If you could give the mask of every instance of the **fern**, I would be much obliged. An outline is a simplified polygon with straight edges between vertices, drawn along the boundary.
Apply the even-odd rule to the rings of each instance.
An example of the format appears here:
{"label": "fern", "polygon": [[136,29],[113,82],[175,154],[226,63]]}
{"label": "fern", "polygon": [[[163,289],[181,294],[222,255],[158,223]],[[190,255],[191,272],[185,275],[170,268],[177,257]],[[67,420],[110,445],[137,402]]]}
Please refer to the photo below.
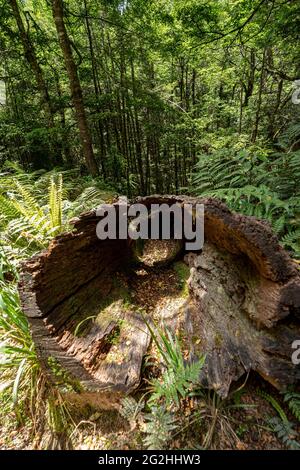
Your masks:
{"label": "fern", "polygon": [[122,416],[130,423],[134,423],[139,415],[143,409],[145,404],[142,398],[138,402],[132,397],[129,396],[124,398],[121,401],[121,406],[119,411],[121,415]]}
{"label": "fern", "polygon": [[147,413],[141,413],[145,405],[143,398],[142,398],[137,402],[134,398],[129,396],[122,399],[119,412],[130,424],[132,430],[136,426],[138,418],[141,418],[143,433],[145,434],[143,441],[147,449],[156,450],[164,449],[166,447],[172,436],[172,432],[177,428],[176,419],[174,415],[166,411],[166,409],[162,406],[156,406],[150,407],[150,411]]}
{"label": "fern", "polygon": [[164,407],[161,406],[157,407],[156,406],[151,408],[151,412],[145,415],[145,420],[144,431],[146,435],[143,440],[144,443],[147,449],[152,450],[160,450],[165,449],[172,436],[172,432],[177,428],[176,420],[173,414],[166,411]]}
{"label": "fern", "polygon": [[7,225],[6,234],[7,239],[13,239],[16,243],[22,239],[30,244],[34,241],[39,246],[45,247],[44,241],[52,235],[51,231],[48,233],[51,228],[46,215],[30,194],[27,188],[17,181],[15,181],[15,194],[11,196],[11,200],[2,196],[1,199],[2,207],[6,207],[6,211],[3,211],[2,222],[6,221]]}
{"label": "fern", "polygon": [[300,225],[300,151],[291,151],[291,144],[294,134],[293,130],[288,136],[288,131],[282,138],[281,151],[262,156],[252,151],[246,150],[237,152],[227,149],[219,150],[210,155],[201,154],[195,167],[190,190],[198,195],[203,195],[217,197],[224,201],[232,210],[269,221],[284,247],[294,252],[296,256],[300,257],[299,229]]}
{"label": "fern", "polygon": [[294,438],[298,435],[293,428],[293,424],[288,421],[283,421],[278,417],[276,416],[269,419],[268,423],[281,441],[282,441],[285,446],[291,450],[300,450],[300,444]]}
{"label": "fern", "polygon": [[269,394],[261,390],[258,390],[258,394],[268,401],[277,413],[279,415],[269,419],[268,422],[278,437],[283,443],[287,447],[292,450],[296,450],[300,449],[300,444],[296,440],[297,434],[294,428],[294,424],[289,421],[287,416],[283,409],[276,399]]}
{"label": "fern", "polygon": [[63,185],[62,176],[63,175],[59,174],[58,179],[58,183],[56,184],[53,177],[51,177],[49,191],[49,206],[51,225],[55,230],[60,231],[62,226],[62,197]]}
{"label": "fern", "polygon": [[18,200],[15,200],[15,204],[23,215],[29,217],[33,214],[36,214],[41,217],[43,216],[43,212],[40,206],[34,198],[30,192],[30,191],[25,185],[20,183],[17,179],[14,179],[14,183],[17,193],[17,197],[21,199],[21,203],[18,203]]}
{"label": "fern", "polygon": [[269,394],[262,390],[258,390],[257,393],[272,405],[272,406],[278,414],[282,421],[287,422],[288,422],[288,419],[284,411],[281,406],[276,399]]}
{"label": "fern", "polygon": [[14,203],[9,198],[5,197],[2,195],[0,195],[0,209],[3,219],[3,216],[8,220],[18,217],[19,213],[18,209],[16,208]]}
{"label": "fern", "polygon": [[1,220],[3,228],[3,237],[8,245],[12,242],[18,245],[31,247],[34,250],[46,247],[50,239],[59,233],[63,229],[65,225],[63,221],[63,201],[62,197],[63,191],[63,184],[62,175],[59,173],[56,183],[53,176],[50,178],[50,182],[48,194],[48,205],[41,206],[34,195],[34,191],[31,191],[27,185],[22,183],[15,178],[11,180],[12,186],[11,191],[0,196],[0,207],[2,214]]}
{"label": "fern", "polygon": [[181,399],[185,399],[199,383],[199,376],[205,361],[205,356],[203,356],[196,361],[189,363],[184,359],[178,337],[172,335],[170,331],[166,328],[164,330],[160,329],[154,330],[150,324],[145,320],[147,326],[153,340],[156,345],[162,361],[163,371],[162,377],[150,381],[151,391],[151,395],[149,399],[149,404],[154,405],[161,401],[165,403],[168,408],[172,408],[174,406],[179,407]]}
{"label": "fern", "polygon": [[86,210],[89,210],[97,207],[110,197],[108,193],[106,193],[102,190],[94,186],[91,186],[84,189],[83,191],[72,203],[70,210],[72,213],[77,214]]}
{"label": "fern", "polygon": [[199,382],[199,378],[200,372],[203,366],[203,361],[198,361],[191,364],[186,364],[184,367],[175,369],[169,368],[164,371],[162,377],[158,379],[155,379],[150,382],[151,386],[151,391],[152,393],[149,399],[149,404],[157,403],[161,400],[163,400],[168,409],[175,405],[176,407],[180,407],[180,400],[189,396],[193,389]]}
{"label": "fern", "polygon": [[296,254],[300,254],[300,228],[296,230],[290,231],[285,235],[281,238],[281,244],[286,247],[291,248],[295,251]]}

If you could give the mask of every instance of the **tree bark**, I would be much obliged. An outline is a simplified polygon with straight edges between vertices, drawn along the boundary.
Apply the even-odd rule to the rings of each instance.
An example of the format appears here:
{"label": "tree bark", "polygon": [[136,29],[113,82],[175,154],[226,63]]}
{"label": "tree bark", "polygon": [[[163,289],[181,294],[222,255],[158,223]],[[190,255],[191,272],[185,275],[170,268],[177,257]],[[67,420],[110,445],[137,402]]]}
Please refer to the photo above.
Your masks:
{"label": "tree bark", "polygon": [[[163,204],[203,203],[205,208],[205,244],[201,253],[190,252],[182,255],[190,268],[189,295],[184,310],[177,314],[183,336],[188,338],[192,359],[201,353],[206,354],[205,366],[198,380],[203,386],[215,389],[222,397],[226,397],[232,383],[251,370],[255,371],[280,390],[300,380],[300,369],[292,363],[293,342],[300,338],[300,276],[296,265],[279,244],[267,223],[254,218],[231,213],[225,205],[214,199],[198,199],[181,196],[148,196],[135,201],[146,205]],[[21,303],[30,324],[38,355],[45,371],[52,377],[49,357],[58,362],[62,368],[76,380],[92,400],[102,401],[104,407],[109,407],[106,392],[109,387],[109,405],[116,404],[121,396],[132,391],[139,385],[142,360],[149,343],[149,336],[136,311],[124,312],[121,307],[117,317],[110,318],[102,313],[101,304],[111,291],[116,271],[127,271],[128,264],[133,258],[132,240],[99,240],[96,235],[96,225],[99,219],[93,210],[73,220],[75,231],[60,236],[53,240],[48,249],[24,263],[19,284]],[[110,338],[119,328],[119,342],[113,346],[117,355],[112,360]],[[85,325],[85,334],[76,335],[76,329],[81,324]]]}
{"label": "tree bark", "polygon": [[255,51],[251,48],[249,63],[250,68],[249,71],[247,75],[247,83],[244,87],[245,92],[243,105],[244,107],[248,107],[249,102],[249,98],[251,97],[253,93],[255,80],[256,60]]}
{"label": "tree bark", "polygon": [[38,62],[35,51],[28,33],[25,29],[18,5],[17,0],[9,0],[18,29],[22,43],[24,51],[25,57],[31,68],[35,77],[42,102],[45,112],[46,118],[48,122],[49,127],[54,127],[54,115],[51,104],[48,89],[44,77],[43,72]]}
{"label": "tree bark", "polygon": [[105,157],[105,147],[103,127],[102,121],[100,119],[101,107],[100,109],[99,101],[101,93],[101,90],[97,72],[96,60],[92,35],[92,31],[89,19],[88,13],[88,9],[86,0],[84,0],[84,5],[85,21],[87,33],[91,62],[94,89],[96,101],[96,105],[95,108],[98,115],[97,120],[97,128],[99,137],[100,153],[101,156],[100,161],[103,178],[105,180],[106,176]]}
{"label": "tree bark", "polygon": [[64,19],[63,4],[62,0],[52,0],[52,10],[59,41],[63,54],[70,85],[71,92],[77,120],[80,136],[83,153],[87,167],[91,175],[95,176],[99,173],[93,150],[90,132],[88,126],[86,114],[84,106],[82,90],[78,75],[77,67],[75,62],[73,56],[70,40],[65,26]]}
{"label": "tree bark", "polygon": [[251,142],[255,144],[257,137],[259,124],[261,115],[261,111],[263,92],[264,86],[265,72],[266,50],[266,48],[263,53],[262,63],[261,68],[260,78],[258,94],[255,117],[254,126],[251,137]]}
{"label": "tree bark", "polygon": [[140,182],[140,194],[145,194],[146,191],[143,165],[142,150],[142,131],[140,127],[138,114],[137,103],[136,104],[137,98],[137,94],[135,74],[134,63],[133,59],[131,57],[130,67],[131,65],[131,71],[132,91],[134,99],[134,106],[133,104],[134,114],[133,126],[134,134],[136,159],[137,163],[138,171]]}

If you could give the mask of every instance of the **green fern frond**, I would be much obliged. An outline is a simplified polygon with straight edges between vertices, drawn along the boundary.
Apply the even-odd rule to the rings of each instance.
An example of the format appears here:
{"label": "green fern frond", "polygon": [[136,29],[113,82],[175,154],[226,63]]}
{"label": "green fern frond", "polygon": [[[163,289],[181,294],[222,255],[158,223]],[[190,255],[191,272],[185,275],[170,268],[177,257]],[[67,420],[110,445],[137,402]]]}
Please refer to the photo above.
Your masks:
{"label": "green fern frond", "polygon": [[262,390],[258,390],[257,393],[270,403],[278,415],[269,419],[268,422],[278,437],[283,443],[286,447],[292,450],[300,450],[300,445],[295,439],[297,435],[294,429],[294,424],[290,422],[287,416],[282,407],[276,399],[269,394]]}
{"label": "green fern frond", "polygon": [[130,423],[135,422],[139,414],[143,409],[145,405],[143,399],[142,399],[137,402],[133,397],[129,396],[124,398],[121,401],[121,406],[119,411],[121,415],[122,416]]}
{"label": "green fern frond", "polygon": [[281,240],[282,245],[288,247],[293,247],[300,244],[300,229],[296,229],[298,230],[291,231],[282,237]]}
{"label": "green fern frond", "polygon": [[49,191],[49,208],[51,224],[52,228],[58,231],[62,228],[62,199],[63,185],[62,174],[58,174],[58,181],[56,184],[53,175],[50,180]]}
{"label": "green fern frond", "polygon": [[14,201],[2,195],[0,195],[0,210],[2,218],[3,216],[9,220],[18,217],[19,214],[20,216],[20,212],[14,203]]}
{"label": "green fern frond", "polygon": [[188,363],[184,358],[179,340],[177,336],[173,336],[168,328],[162,329],[157,328],[155,329],[145,320],[147,326],[153,340],[157,347],[163,363],[162,377],[151,380],[150,385],[151,395],[148,402],[153,405],[161,401],[163,401],[169,409],[173,407],[179,407],[181,398],[182,400],[189,396],[193,389],[199,385],[199,377],[205,361],[205,356],[200,357],[197,361]]}
{"label": "green fern frond", "polygon": [[286,392],[284,396],[284,401],[288,403],[289,408],[293,414],[297,419],[300,423],[300,393],[294,392]]}
{"label": "green fern frond", "polygon": [[271,406],[275,409],[282,421],[287,422],[288,422],[288,419],[284,411],[281,406],[276,399],[266,392],[262,390],[257,390],[258,395],[259,395],[272,405]]}
{"label": "green fern frond", "polygon": [[39,216],[43,216],[43,211],[42,211],[40,206],[36,201],[32,195],[29,190],[25,185],[20,183],[17,179],[12,180],[17,191],[17,196],[20,196],[22,201],[19,205],[19,207],[23,210],[25,214],[29,215],[30,214],[38,214]]}
{"label": "green fern frond", "polygon": [[145,416],[145,427],[144,431],[146,435],[143,440],[145,445],[147,449],[152,450],[162,450],[166,448],[172,436],[172,432],[177,428],[176,420],[173,414],[167,412],[163,406],[157,407],[152,407],[149,414],[148,412]]}
{"label": "green fern frond", "polygon": [[277,416],[276,416],[269,419],[268,422],[272,429],[277,435],[277,436],[288,449],[293,450],[300,450],[300,445],[296,439],[297,433],[295,432],[293,424],[288,421],[283,421]]}

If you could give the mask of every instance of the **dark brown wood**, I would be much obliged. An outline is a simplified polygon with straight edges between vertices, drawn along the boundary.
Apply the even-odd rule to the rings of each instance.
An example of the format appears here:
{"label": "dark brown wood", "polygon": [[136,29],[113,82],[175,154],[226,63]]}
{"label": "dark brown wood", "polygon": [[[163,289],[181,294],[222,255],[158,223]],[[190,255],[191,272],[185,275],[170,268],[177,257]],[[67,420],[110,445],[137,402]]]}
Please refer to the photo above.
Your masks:
{"label": "dark brown wood", "polygon": [[202,385],[216,389],[222,397],[227,396],[231,383],[253,369],[280,390],[300,380],[300,369],[292,363],[292,342],[300,338],[300,279],[299,270],[296,264],[279,244],[268,223],[255,218],[233,213],[220,201],[210,198],[198,199],[180,196],[151,196],[137,200],[150,206],[151,203],[203,203],[205,207],[205,242],[202,253],[189,253],[184,257],[191,269],[189,281],[190,298],[185,310],[185,320],[181,326],[188,332],[188,337],[195,339],[195,345],[192,340],[190,346],[195,354],[206,353],[206,363],[201,378]]}
{"label": "dark brown wood", "polygon": [[[279,389],[296,382],[300,377],[299,367],[292,364],[292,342],[300,337],[300,278],[297,266],[286,252],[282,249],[268,224],[254,218],[233,213],[221,202],[211,198],[199,199],[182,196],[154,196],[137,199],[149,207],[153,203],[203,203],[205,207],[205,244],[201,253],[185,253],[184,258],[191,270],[189,281],[190,296],[187,300],[181,325],[186,331],[193,354],[206,353],[206,363],[200,378],[203,385],[216,389],[221,396],[226,396],[232,383],[251,370],[256,371]],[[24,263],[19,286],[22,307],[29,320],[38,355],[49,376],[53,378],[53,371],[49,365],[49,357],[55,360],[81,386],[84,395],[101,403],[101,396],[104,407],[116,405],[120,396],[132,391],[139,385],[142,360],[150,341],[149,334],[139,313],[121,304],[113,317],[102,314],[101,305],[113,290],[117,271],[122,271],[134,257],[131,243],[126,240],[99,240],[96,235],[96,225],[99,219],[93,210],[73,220],[74,231],[55,238],[48,249]],[[76,334],[79,324],[83,325],[84,334]],[[110,341],[117,335],[118,342]]]}
{"label": "dark brown wood", "polygon": [[79,130],[83,153],[86,163],[86,165],[91,175],[95,176],[99,174],[97,163],[94,155],[91,136],[87,120],[83,99],[83,94],[77,70],[77,66],[74,60],[70,41],[64,20],[64,9],[62,0],[52,0],[52,11],[54,20],[61,49],[63,53],[65,65],[70,83],[70,87],[72,94],[72,99],[74,106]]}

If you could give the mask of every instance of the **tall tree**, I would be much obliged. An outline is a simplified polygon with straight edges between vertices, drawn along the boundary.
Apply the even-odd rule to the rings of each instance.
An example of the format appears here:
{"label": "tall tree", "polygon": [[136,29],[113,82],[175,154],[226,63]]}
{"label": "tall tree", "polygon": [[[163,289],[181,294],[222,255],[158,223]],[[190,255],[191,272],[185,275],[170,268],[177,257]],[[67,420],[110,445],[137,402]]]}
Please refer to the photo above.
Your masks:
{"label": "tall tree", "polygon": [[43,71],[37,59],[35,49],[31,41],[28,30],[26,30],[23,22],[17,0],[9,0],[18,29],[24,50],[24,55],[32,70],[36,80],[37,84],[41,97],[47,120],[50,127],[54,127],[54,115],[51,103],[48,88],[44,76]]}
{"label": "tall tree", "polygon": [[91,136],[87,120],[83,99],[83,95],[76,64],[73,56],[71,44],[66,28],[64,20],[63,0],[52,0],[52,10],[61,49],[62,49],[65,64],[69,80],[72,95],[72,99],[74,106],[79,130],[83,153],[87,167],[91,175],[95,176],[99,174],[97,163],[94,155]]}

